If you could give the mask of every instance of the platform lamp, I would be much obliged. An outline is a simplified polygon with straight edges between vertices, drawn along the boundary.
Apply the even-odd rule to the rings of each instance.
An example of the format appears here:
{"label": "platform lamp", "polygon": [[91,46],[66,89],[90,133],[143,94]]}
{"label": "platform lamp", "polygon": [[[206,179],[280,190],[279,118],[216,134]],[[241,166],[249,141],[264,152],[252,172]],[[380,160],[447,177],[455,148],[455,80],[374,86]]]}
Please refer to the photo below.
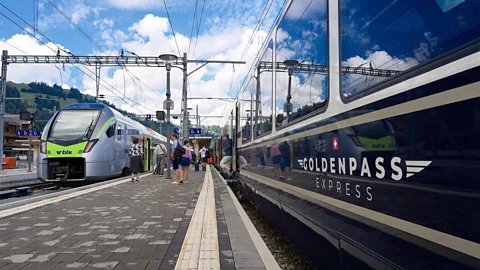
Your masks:
{"label": "platform lamp", "polygon": [[287,60],[283,62],[287,67],[288,69],[289,82],[288,80],[288,88],[287,101],[284,105],[284,110],[287,114],[287,119],[289,118],[289,114],[293,111],[293,106],[291,102],[290,101],[292,97],[291,96],[291,77],[295,68],[299,63],[297,60]]}
{"label": "platform lamp", "polygon": [[163,103],[163,107],[167,112],[166,120],[167,126],[167,174],[166,179],[171,179],[171,160],[172,146],[170,142],[171,134],[171,130],[170,111],[174,109],[174,102],[171,98],[170,85],[170,73],[172,65],[172,62],[177,60],[178,58],[177,56],[170,54],[163,54],[158,56],[160,59],[166,62],[167,80],[166,85],[167,83],[166,98],[167,98]]}

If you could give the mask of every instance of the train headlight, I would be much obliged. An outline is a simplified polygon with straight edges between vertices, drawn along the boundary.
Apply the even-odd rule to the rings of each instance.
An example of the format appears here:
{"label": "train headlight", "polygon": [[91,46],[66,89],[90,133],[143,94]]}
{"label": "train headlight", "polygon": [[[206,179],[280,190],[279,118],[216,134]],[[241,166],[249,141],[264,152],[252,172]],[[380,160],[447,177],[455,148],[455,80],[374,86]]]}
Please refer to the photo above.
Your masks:
{"label": "train headlight", "polygon": [[89,153],[97,142],[98,142],[98,139],[94,139],[96,140],[92,140],[88,142],[84,150],[84,153]]}
{"label": "train headlight", "polygon": [[40,152],[43,154],[47,153],[46,152],[46,142],[44,141],[41,142]]}

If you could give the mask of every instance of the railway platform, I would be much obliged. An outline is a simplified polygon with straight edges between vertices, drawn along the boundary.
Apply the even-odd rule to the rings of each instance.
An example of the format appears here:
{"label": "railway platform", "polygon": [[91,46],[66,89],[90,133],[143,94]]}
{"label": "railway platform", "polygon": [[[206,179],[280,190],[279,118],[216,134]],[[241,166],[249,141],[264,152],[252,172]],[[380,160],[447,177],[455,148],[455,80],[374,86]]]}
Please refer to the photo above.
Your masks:
{"label": "railway platform", "polygon": [[227,185],[211,165],[206,172],[190,171],[188,182],[181,185],[173,185],[172,181],[156,175],[144,174],[138,183],[132,183],[130,178],[122,178],[46,195],[0,205],[0,269],[203,269],[280,269],[277,263]]}

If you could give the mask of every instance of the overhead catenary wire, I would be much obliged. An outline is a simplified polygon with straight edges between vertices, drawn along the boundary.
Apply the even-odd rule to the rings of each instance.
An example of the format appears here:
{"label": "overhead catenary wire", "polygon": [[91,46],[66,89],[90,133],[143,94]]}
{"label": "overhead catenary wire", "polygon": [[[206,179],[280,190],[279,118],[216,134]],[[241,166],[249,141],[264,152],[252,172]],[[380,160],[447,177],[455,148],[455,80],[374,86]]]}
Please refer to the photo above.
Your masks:
{"label": "overhead catenary wire", "polygon": [[[253,32],[248,41],[246,47],[242,53],[241,58],[242,61],[248,51],[248,50],[251,45],[251,43],[259,29],[260,26],[263,22],[274,1],[275,0],[269,1],[271,0],[267,0],[267,1],[261,14],[255,27]],[[268,3],[270,3],[269,7],[268,4]],[[267,11],[267,7],[268,5],[268,9]]]}
{"label": "overhead catenary wire", "polygon": [[197,13],[198,0],[196,0],[195,5],[194,16],[193,14],[192,24],[191,33],[189,42],[188,55],[190,54],[191,45],[193,37],[193,33],[195,24],[196,13]]}
{"label": "overhead catenary wire", "polygon": [[202,21],[204,11],[205,1],[206,0],[204,0],[202,6],[202,8],[199,23],[197,24],[197,28],[195,42],[192,58],[193,59],[195,59],[196,48],[197,46],[198,38],[200,30],[200,28]]}
{"label": "overhead catenary wire", "polygon": [[[4,14],[4,13],[0,12],[0,15],[4,16],[6,18],[20,28],[29,35],[33,37],[42,44],[44,45],[53,52],[56,53],[57,51],[49,46],[43,41],[37,37],[32,34],[32,33]],[[93,80],[95,80],[95,79],[80,68],[73,64],[72,65],[81,72],[88,77]],[[47,37],[44,35],[39,31],[37,31],[37,32],[55,45],[59,48],[59,46],[57,45]],[[141,104],[134,101],[129,98],[126,98],[131,101],[137,105],[141,106],[149,110],[151,110]],[[118,92],[120,92],[119,90],[115,88],[103,79],[99,78],[108,85],[113,89],[114,89]],[[30,24],[17,15],[15,13],[15,15],[31,27],[32,27]],[[116,95],[113,91],[109,89],[103,84],[101,84],[105,89],[111,92]],[[86,70],[95,75],[96,75],[95,72],[94,72],[87,68]],[[117,94],[117,97],[125,102],[125,100],[119,96]],[[139,111],[140,111],[137,107],[133,107]],[[0,5],[4,6],[6,8],[3,4],[0,3]]]}
{"label": "overhead catenary wire", "polygon": [[173,35],[174,39],[178,52],[179,56],[181,55],[181,54],[176,37],[176,36],[172,22],[170,16],[166,2],[166,0],[163,0],[163,1],[165,8],[168,19]]}
{"label": "overhead catenary wire", "polygon": [[[252,71],[255,67],[255,64],[258,60],[259,55],[260,57],[260,52],[263,50],[259,50],[256,55],[254,59],[253,64],[251,65],[247,74],[243,80],[237,92],[236,97],[237,99],[238,97],[238,96],[244,87],[245,84],[248,80]],[[280,11],[277,15],[272,25],[275,25],[279,19],[282,14],[283,9],[285,8],[285,4],[287,3],[287,0],[284,0],[284,1],[281,8],[280,7]],[[271,27],[269,32],[267,35],[267,37],[271,36],[272,33],[274,29],[274,27]],[[264,45],[265,47],[265,42]]]}
{"label": "overhead catenary wire", "polygon": [[[101,51],[105,54],[109,56],[111,56],[109,52],[106,50],[99,44],[87,33],[79,26],[67,15],[56,5],[50,0],[46,1],[56,10],[71,24],[79,31],[89,40]],[[140,91],[145,93],[141,87],[140,86]],[[125,65],[120,67],[127,69]],[[143,81],[142,84],[146,85]],[[131,77],[130,73],[129,76]]]}

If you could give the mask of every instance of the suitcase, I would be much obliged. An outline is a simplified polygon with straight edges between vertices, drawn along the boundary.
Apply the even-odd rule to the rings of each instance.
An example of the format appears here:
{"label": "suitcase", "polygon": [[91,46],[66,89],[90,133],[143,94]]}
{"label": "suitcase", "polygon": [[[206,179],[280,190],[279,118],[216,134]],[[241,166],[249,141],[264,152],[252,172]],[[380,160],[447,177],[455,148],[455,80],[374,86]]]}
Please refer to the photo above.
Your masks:
{"label": "suitcase", "polygon": [[199,162],[196,162],[194,163],[195,171],[199,171],[199,164],[200,166]]}

